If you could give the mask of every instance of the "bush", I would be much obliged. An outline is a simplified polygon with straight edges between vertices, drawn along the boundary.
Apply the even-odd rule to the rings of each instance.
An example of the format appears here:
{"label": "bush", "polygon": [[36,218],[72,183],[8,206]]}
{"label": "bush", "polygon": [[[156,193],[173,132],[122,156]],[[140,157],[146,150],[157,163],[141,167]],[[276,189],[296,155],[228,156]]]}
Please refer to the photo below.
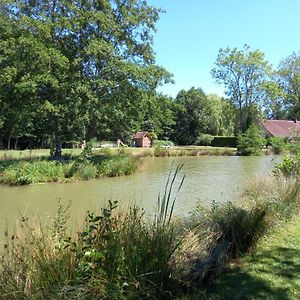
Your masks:
{"label": "bush", "polygon": [[234,136],[214,136],[214,138],[211,143],[211,146],[216,147],[229,147],[236,148],[237,146],[237,142],[238,138]]}
{"label": "bush", "polygon": [[137,170],[139,163],[139,162],[138,158],[121,155],[120,156],[111,158],[109,159],[104,159],[103,161],[96,165],[97,169],[97,176],[101,177],[106,176],[112,177],[124,175],[128,175],[132,174]]}
{"label": "bush", "polygon": [[79,169],[78,174],[79,178],[84,179],[82,180],[87,180],[91,178],[95,178],[97,173],[97,169],[94,165],[88,164]]}
{"label": "bush", "polygon": [[254,125],[251,125],[245,133],[241,134],[239,134],[238,138],[238,142],[237,149],[239,154],[242,155],[258,155],[260,154],[262,149],[265,144],[265,139],[261,136],[260,131],[258,127]]}
{"label": "bush", "polygon": [[292,154],[296,154],[300,152],[300,138],[298,137],[290,141],[290,144],[289,142],[287,149],[288,147],[288,151]]}
{"label": "bush", "polygon": [[261,237],[266,231],[268,227],[268,223],[266,219],[267,210],[267,206],[254,204],[249,210],[231,202],[221,204],[214,202],[210,209],[200,207],[195,213],[193,217],[197,219],[199,223],[198,227],[194,232],[199,239],[200,247],[195,254],[196,258],[191,263],[188,268],[188,272],[184,275],[184,279],[190,283],[195,284],[209,283],[211,277],[221,271],[228,263],[253,249]]}
{"label": "bush", "polygon": [[195,143],[197,145],[203,145],[207,146],[210,145],[214,138],[213,136],[209,134],[205,134],[201,133],[198,137]]}
{"label": "bush", "polygon": [[163,146],[168,146],[173,147],[174,145],[175,144],[171,141],[167,140],[156,140],[153,142],[153,146],[159,148]]}
{"label": "bush", "polygon": [[274,170],[273,171],[275,174],[282,173],[285,177],[292,176],[300,175],[300,152],[296,155],[291,155],[284,157],[283,161],[284,162],[275,164]]}
{"label": "bush", "polygon": [[280,154],[287,148],[287,144],[284,138],[278,137],[270,137],[268,141],[272,148],[273,153],[276,154]]}

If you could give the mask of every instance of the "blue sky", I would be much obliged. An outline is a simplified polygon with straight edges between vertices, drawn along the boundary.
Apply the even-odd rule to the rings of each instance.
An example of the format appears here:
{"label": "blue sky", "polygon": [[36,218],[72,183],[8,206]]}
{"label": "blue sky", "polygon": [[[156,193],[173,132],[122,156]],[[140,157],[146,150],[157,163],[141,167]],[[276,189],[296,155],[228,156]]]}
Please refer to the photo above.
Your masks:
{"label": "blue sky", "polygon": [[291,54],[300,51],[300,0],[148,0],[148,4],[163,8],[167,12],[162,14],[157,24],[157,31],[154,35],[154,48],[157,64],[164,66],[167,70],[174,74],[175,84],[162,86],[159,91],[175,97],[180,89],[188,89],[193,86],[202,88],[207,93],[217,93],[221,96],[224,91],[223,87],[215,83],[210,74],[220,48],[231,47],[242,48],[244,44],[248,44],[252,49],[259,49],[264,52],[268,61],[276,68],[281,60]]}

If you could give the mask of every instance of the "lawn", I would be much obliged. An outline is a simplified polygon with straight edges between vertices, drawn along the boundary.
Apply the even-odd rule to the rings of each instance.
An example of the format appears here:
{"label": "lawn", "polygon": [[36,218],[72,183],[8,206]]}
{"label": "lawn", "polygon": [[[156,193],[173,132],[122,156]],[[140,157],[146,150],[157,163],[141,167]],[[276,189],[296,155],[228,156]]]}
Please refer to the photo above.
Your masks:
{"label": "lawn", "polygon": [[220,276],[208,291],[208,299],[230,299],[234,300],[241,299],[276,299],[280,300],[289,299],[300,299],[300,220],[295,218],[290,224],[285,224],[271,236],[261,242],[253,255],[247,257],[239,263],[233,264],[228,271]]}

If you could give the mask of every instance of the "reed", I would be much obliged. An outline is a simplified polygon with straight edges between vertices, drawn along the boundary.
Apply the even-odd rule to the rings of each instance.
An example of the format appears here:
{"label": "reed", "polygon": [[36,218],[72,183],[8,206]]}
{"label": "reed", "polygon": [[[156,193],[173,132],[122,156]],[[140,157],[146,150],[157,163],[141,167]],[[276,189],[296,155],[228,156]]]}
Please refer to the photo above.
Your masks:
{"label": "reed", "polygon": [[99,215],[88,211],[85,224],[76,235],[71,235],[66,225],[68,211],[59,205],[57,217],[54,221],[52,227],[46,227],[37,222],[33,225],[24,219],[13,235],[7,235],[7,241],[0,259],[0,299],[75,299],[79,298],[94,299],[173,299],[188,294],[195,289],[200,290],[213,280],[215,276],[231,262],[251,252],[255,255],[255,247],[262,237],[271,234],[273,228],[290,219],[300,211],[300,186],[298,177],[286,177],[278,175],[266,180],[259,179],[248,185],[238,201],[225,203],[212,203],[211,207],[198,206],[191,217],[180,221],[174,220],[173,213],[177,194],[180,190],[184,181],[184,175],[179,181],[179,176],[183,166],[181,165],[169,173],[165,188],[157,198],[157,211],[152,221],[146,218],[143,210],[135,206],[124,210],[117,210],[117,201],[110,201]]}

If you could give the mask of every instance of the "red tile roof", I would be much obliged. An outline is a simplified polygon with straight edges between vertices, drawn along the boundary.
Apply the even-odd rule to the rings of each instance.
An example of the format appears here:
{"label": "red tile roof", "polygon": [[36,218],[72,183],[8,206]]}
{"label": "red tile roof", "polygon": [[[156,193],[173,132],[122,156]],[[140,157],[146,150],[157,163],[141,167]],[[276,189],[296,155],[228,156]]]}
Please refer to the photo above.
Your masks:
{"label": "red tile roof", "polygon": [[137,132],[137,133],[133,135],[133,139],[141,139],[145,137],[146,135],[147,137],[148,132]]}
{"label": "red tile roof", "polygon": [[285,137],[291,138],[292,137],[299,136],[300,132],[300,121],[279,120],[266,120],[261,122],[261,126],[272,136]]}

